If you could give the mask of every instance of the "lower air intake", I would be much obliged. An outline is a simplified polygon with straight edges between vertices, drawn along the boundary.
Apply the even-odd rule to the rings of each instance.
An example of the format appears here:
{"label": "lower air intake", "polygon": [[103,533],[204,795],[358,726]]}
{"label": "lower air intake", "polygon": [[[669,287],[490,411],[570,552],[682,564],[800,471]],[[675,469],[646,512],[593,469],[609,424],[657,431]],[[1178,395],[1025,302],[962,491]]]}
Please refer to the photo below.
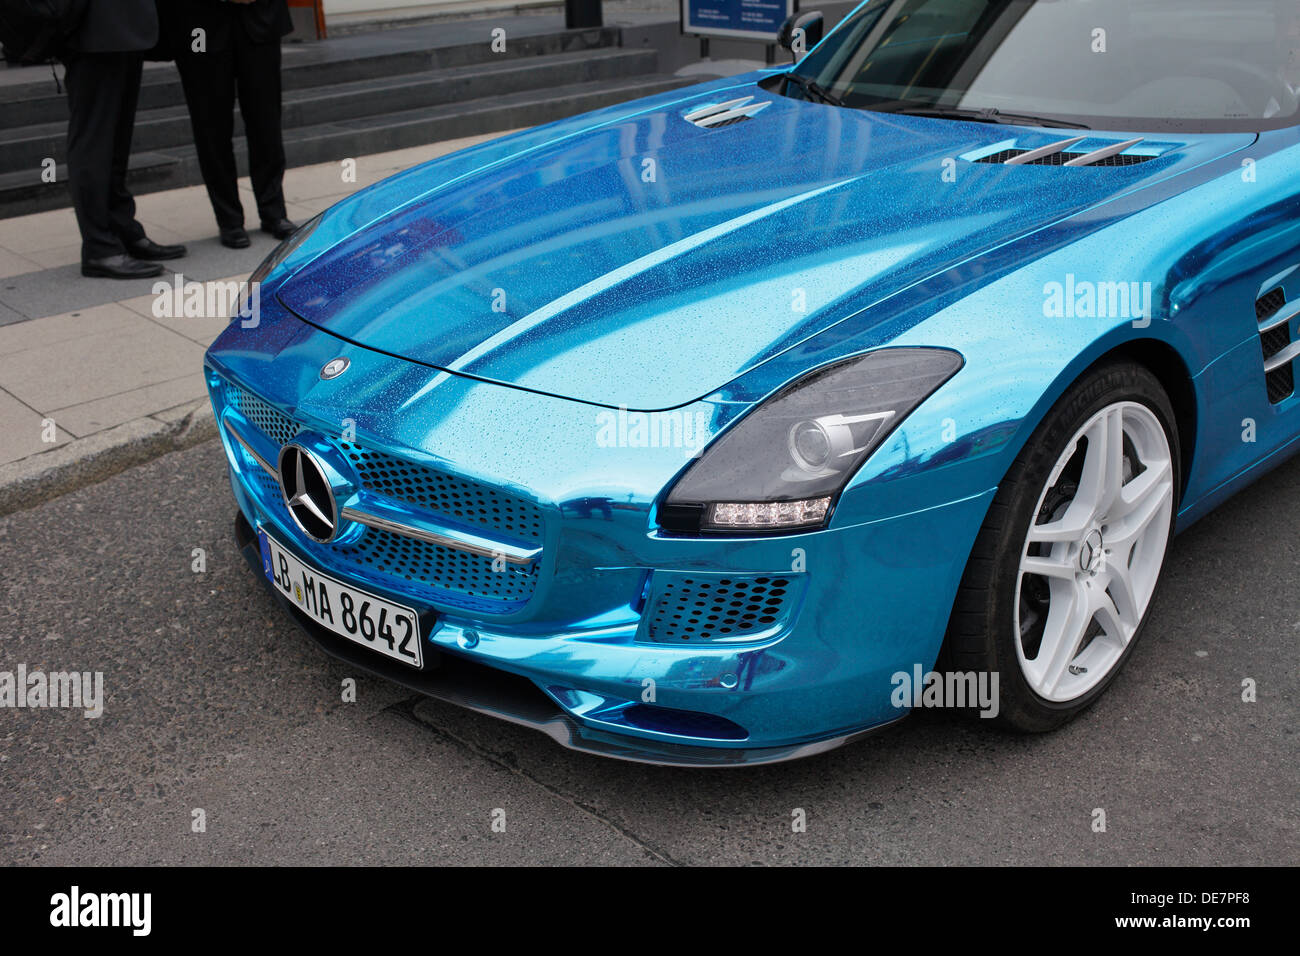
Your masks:
{"label": "lower air intake", "polygon": [[766,639],[782,630],[789,622],[803,589],[803,578],[799,575],[680,574],[657,572],[653,577],[639,640],[662,644],[742,642]]}

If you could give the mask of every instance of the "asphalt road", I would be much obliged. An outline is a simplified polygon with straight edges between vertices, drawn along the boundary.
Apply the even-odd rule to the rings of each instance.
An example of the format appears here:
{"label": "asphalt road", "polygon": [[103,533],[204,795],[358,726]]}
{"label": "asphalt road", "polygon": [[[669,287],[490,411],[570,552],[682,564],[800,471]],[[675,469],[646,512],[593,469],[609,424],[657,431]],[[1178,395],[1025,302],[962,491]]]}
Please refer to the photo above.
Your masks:
{"label": "asphalt road", "polygon": [[[233,508],[218,444],[209,442],[0,521],[0,669],[103,671],[106,703],[99,720],[64,710],[0,710],[0,862],[7,864],[312,863],[882,864],[923,863],[1297,864],[1300,860],[1297,643],[1300,638],[1300,460],[1284,466],[1180,538],[1151,625],[1124,672],[1097,706],[1060,732],[1035,738],[1009,736],[935,712],[920,713],[880,736],[810,760],[762,768],[702,771],[650,768],[570,753],[539,734],[414,696],[386,682],[354,674],[316,650],[276,608],[238,556],[231,537]],[[341,682],[356,676],[358,700],[342,703]],[[191,571],[194,548],[206,549],[206,572]],[[1245,677],[1257,683],[1257,702],[1241,701]],[[806,833],[791,830],[794,810],[806,813]],[[206,832],[191,832],[195,809],[204,810]],[[1092,828],[1097,807],[1106,811],[1105,833]],[[491,828],[497,810],[504,811],[504,833]]]}

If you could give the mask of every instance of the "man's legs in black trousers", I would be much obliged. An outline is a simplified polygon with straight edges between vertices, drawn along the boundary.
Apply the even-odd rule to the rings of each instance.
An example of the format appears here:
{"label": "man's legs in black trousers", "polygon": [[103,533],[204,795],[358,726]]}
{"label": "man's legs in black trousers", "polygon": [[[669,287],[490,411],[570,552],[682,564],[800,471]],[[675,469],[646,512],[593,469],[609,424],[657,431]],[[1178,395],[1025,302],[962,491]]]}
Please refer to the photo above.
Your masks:
{"label": "man's legs in black trousers", "polygon": [[275,222],[287,217],[282,183],[286,166],[281,123],[281,51],[279,39],[266,43],[254,43],[241,36],[235,44],[235,67],[238,98],[248,144],[250,179],[262,222]]}
{"label": "man's legs in black trousers", "polygon": [[135,202],[126,186],[126,176],[143,63],[139,53],[82,53],[70,58],[65,68],[70,112],[67,145],[69,185],[82,238],[82,262],[123,254],[128,245],[145,237],[145,230],[135,218]]}
{"label": "man's legs in black trousers", "polygon": [[235,91],[235,58],[232,49],[179,56],[177,62],[187,103],[200,168],[219,228],[223,230],[243,227],[244,213],[238,192],[236,163],[232,140],[233,136]]}
{"label": "man's legs in black trousers", "polygon": [[225,230],[244,226],[244,211],[238,193],[236,160],[233,146],[234,106],[237,93],[247,141],[250,177],[261,221],[279,221],[287,216],[283,193],[283,178],[286,164],[281,127],[280,42],[254,44],[236,30],[229,49],[184,56],[177,60],[189,110],[201,170],[219,228]]}

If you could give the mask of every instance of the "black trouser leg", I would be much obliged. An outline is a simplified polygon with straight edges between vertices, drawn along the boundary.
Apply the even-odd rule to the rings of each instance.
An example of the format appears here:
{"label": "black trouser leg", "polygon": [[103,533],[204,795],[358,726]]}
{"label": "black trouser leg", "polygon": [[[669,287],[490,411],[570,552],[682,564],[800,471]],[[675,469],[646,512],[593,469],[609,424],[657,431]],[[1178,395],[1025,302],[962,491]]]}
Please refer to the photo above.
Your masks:
{"label": "black trouser leg", "polygon": [[141,83],[143,62],[141,56],[132,56],[127,70],[113,141],[110,213],[113,232],[126,247],[145,237],[145,229],[135,218],[136,206],[135,201],[126,184],[130,153]]}
{"label": "black trouser leg", "polygon": [[143,61],[138,53],[82,53],[68,59],[66,77],[70,115],[67,142],[69,184],[82,240],[82,260],[98,259],[125,252],[125,244],[144,236],[144,229],[135,218],[135,203],[125,183]]}
{"label": "black trouser leg", "polygon": [[237,169],[232,141],[233,137],[235,89],[235,57],[231,50],[182,55],[177,61],[190,118],[200,168],[219,229],[239,228],[244,222],[244,213],[238,192]]}
{"label": "black trouser leg", "polygon": [[239,104],[247,141],[251,184],[257,203],[259,214],[263,221],[286,218],[286,210],[283,192],[283,178],[286,166],[281,120],[280,42],[253,43],[240,35],[235,44],[235,69]]}

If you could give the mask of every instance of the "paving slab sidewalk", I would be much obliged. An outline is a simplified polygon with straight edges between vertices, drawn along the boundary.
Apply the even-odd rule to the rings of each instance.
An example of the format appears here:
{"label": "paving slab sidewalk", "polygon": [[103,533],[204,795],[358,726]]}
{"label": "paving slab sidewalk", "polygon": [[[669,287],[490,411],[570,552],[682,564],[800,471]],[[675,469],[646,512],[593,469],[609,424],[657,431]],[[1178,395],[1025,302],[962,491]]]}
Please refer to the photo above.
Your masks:
{"label": "paving slab sidewalk", "polygon": [[[230,251],[219,244],[206,194],[200,186],[138,196],[138,216],[154,240],[187,243],[189,255],[165,264],[177,271],[153,280],[86,279],[79,272],[79,236],[71,209],[0,220],[0,515],[24,509],[158,455],[216,435],[201,372],[204,349],[227,324],[228,316],[160,317],[155,314],[153,288],[157,281],[220,282],[243,281],[275,244],[273,238],[254,231],[250,249]],[[343,182],[341,163],[333,162],[289,170],[284,183],[289,217],[301,223],[354,191],[425,160],[505,134],[493,133],[356,158],[356,182]],[[247,179],[240,184],[246,209],[256,209]]]}

